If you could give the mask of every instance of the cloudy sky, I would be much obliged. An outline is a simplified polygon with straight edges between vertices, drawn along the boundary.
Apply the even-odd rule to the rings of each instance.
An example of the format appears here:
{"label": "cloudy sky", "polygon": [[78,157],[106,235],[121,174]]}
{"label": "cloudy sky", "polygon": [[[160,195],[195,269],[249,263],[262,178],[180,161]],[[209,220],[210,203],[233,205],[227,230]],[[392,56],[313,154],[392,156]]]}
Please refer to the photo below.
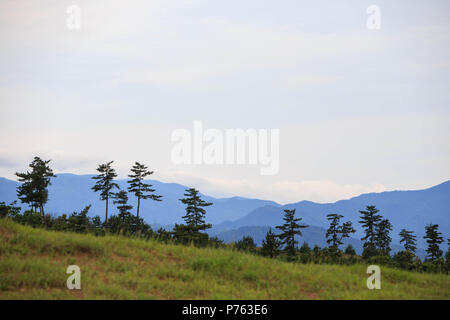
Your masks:
{"label": "cloudy sky", "polygon": [[[171,0],[164,1],[0,0],[0,176],[14,178],[14,171],[24,170],[35,154],[50,160],[56,172],[93,173],[99,163],[113,160],[120,177],[126,177],[129,168],[135,160],[148,164],[156,172],[154,178],[198,187],[204,193],[216,196],[236,195],[270,199],[284,203],[305,200],[328,202],[374,191],[425,188],[450,179],[450,36],[450,1],[357,1]],[[171,161],[172,131],[181,128],[192,130],[194,120],[201,120],[205,129],[280,129],[280,166],[277,175],[262,176],[258,165],[176,165]],[[367,29],[368,8],[373,3],[381,9],[381,30]],[[81,9],[80,30],[67,28],[67,7],[74,4]]]}

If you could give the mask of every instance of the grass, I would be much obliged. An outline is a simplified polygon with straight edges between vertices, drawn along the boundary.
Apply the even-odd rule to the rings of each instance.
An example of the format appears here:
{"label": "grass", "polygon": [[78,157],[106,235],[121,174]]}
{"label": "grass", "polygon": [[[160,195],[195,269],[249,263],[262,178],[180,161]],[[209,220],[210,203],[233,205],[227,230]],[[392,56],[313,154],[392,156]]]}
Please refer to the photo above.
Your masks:
{"label": "grass", "polygon": [[[19,225],[8,219],[0,219],[0,299],[450,299],[450,276],[441,274],[421,274],[381,266],[381,290],[369,290],[366,286],[366,265],[338,266],[334,265],[295,264],[224,249],[200,248],[111,236],[101,237],[79,234],[48,231]],[[66,285],[66,267],[75,264],[81,268],[81,290],[67,290]]]}

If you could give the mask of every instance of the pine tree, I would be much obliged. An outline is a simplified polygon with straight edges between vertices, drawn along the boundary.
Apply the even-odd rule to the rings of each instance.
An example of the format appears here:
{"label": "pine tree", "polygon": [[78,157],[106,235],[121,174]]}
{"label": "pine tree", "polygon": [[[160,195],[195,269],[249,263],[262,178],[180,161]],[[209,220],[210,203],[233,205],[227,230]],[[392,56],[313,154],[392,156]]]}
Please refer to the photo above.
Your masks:
{"label": "pine tree", "polygon": [[128,177],[132,179],[128,181],[129,185],[128,190],[129,192],[134,193],[138,200],[137,207],[137,212],[136,216],[139,218],[140,207],[140,203],[141,199],[145,200],[146,199],[151,199],[155,201],[160,201],[162,196],[153,194],[155,190],[151,188],[152,186],[151,184],[147,184],[144,182],[144,178],[154,173],[153,171],[149,171],[147,167],[143,164],[136,162],[135,163],[131,170],[135,174],[128,175]]}
{"label": "pine tree", "polygon": [[278,240],[277,236],[273,233],[271,228],[269,228],[269,230],[266,235],[265,240],[264,238],[262,244],[262,248],[261,250],[263,255],[272,258],[278,255],[279,254],[279,250],[282,244],[280,240]]}
{"label": "pine tree", "polygon": [[95,192],[100,192],[100,199],[106,203],[105,214],[105,224],[107,224],[108,218],[108,208],[109,198],[115,197],[114,196],[113,188],[119,189],[119,186],[113,181],[117,176],[115,169],[112,168],[111,165],[113,161],[107,162],[109,163],[99,165],[98,169],[96,170],[100,173],[96,176],[92,177],[92,179],[97,180],[95,184],[91,189]]}
{"label": "pine tree", "polygon": [[345,254],[354,256],[355,254],[356,256],[356,252],[355,250],[351,244],[349,244],[346,248],[344,252]]}
{"label": "pine tree", "polygon": [[51,183],[50,179],[55,176],[52,170],[48,165],[51,160],[45,161],[38,157],[34,157],[34,159],[29,166],[31,168],[31,172],[21,173],[16,172],[15,174],[18,178],[18,181],[23,183],[17,187],[17,195],[21,202],[29,204],[31,207],[33,212],[36,212],[38,207],[42,217],[44,217],[44,206],[48,199],[48,187]]}
{"label": "pine tree", "polygon": [[301,229],[304,228],[309,227],[308,225],[298,224],[303,218],[295,218],[295,209],[290,210],[284,209],[285,215],[283,219],[286,222],[280,226],[276,226],[277,229],[281,230],[281,232],[278,236],[281,240],[282,244],[284,245],[284,249],[288,256],[291,260],[295,255],[296,249],[296,245],[299,242],[295,240],[295,235],[302,236]]}
{"label": "pine tree", "polygon": [[119,210],[119,214],[116,216],[112,216],[109,220],[109,225],[112,232],[117,233],[134,233],[135,226],[135,222],[130,212],[132,209],[134,207],[128,204],[128,196],[126,191],[122,190],[114,194],[114,199],[113,203],[117,205],[117,209]]}
{"label": "pine tree", "polygon": [[72,213],[68,219],[68,221],[69,229],[74,232],[81,233],[85,233],[88,231],[90,224],[90,220],[88,216],[87,215],[88,212],[91,207],[91,205],[87,205],[80,213],[74,212]]}
{"label": "pine tree", "polygon": [[390,236],[389,235],[390,231],[392,231],[392,225],[388,219],[383,219],[378,223],[376,227],[376,231],[375,242],[380,255],[384,255],[389,256],[390,250],[391,252],[390,244],[392,240]]}
{"label": "pine tree", "polygon": [[400,238],[400,243],[403,243],[404,241],[404,246],[405,250],[411,252],[411,253],[415,253],[416,249],[416,237],[413,232],[414,231],[407,231],[406,229],[402,229],[399,234],[401,239]]}
{"label": "pine tree", "polygon": [[330,222],[330,226],[327,231],[326,235],[327,239],[327,243],[330,245],[329,247],[333,253],[339,250],[339,246],[343,244],[342,239],[350,237],[350,234],[357,231],[352,227],[352,222],[348,221],[340,225],[340,220],[344,216],[336,214],[327,214],[327,218]]}
{"label": "pine tree", "polygon": [[209,235],[199,232],[212,227],[212,225],[205,222],[206,210],[202,208],[213,205],[201,199],[198,191],[194,188],[189,188],[184,195],[187,198],[179,199],[182,203],[186,205],[186,214],[182,217],[186,224],[176,225],[175,226],[173,234],[176,240],[186,243],[189,242],[200,243],[206,241]]}
{"label": "pine tree", "polygon": [[376,255],[377,253],[375,240],[376,238],[376,227],[378,223],[381,219],[381,215],[376,214],[380,211],[376,207],[371,205],[372,206],[366,206],[366,211],[358,211],[363,215],[359,217],[362,219],[359,221],[364,229],[365,235],[361,240],[365,241],[363,245],[364,249],[363,255],[365,258]]}
{"label": "pine tree", "polygon": [[437,224],[430,224],[425,227],[426,233],[426,234],[424,238],[428,244],[428,248],[426,249],[428,261],[435,261],[441,257],[443,253],[439,246],[444,241],[442,237],[440,232],[438,232],[438,229],[439,225]]}
{"label": "pine tree", "polygon": [[244,251],[253,253],[256,251],[256,247],[257,247],[252,237],[248,236],[244,236],[242,239],[235,243],[234,247],[238,250],[240,251]]}
{"label": "pine tree", "polygon": [[300,253],[310,255],[312,251],[311,248],[307,242],[304,242],[300,248],[299,251]]}

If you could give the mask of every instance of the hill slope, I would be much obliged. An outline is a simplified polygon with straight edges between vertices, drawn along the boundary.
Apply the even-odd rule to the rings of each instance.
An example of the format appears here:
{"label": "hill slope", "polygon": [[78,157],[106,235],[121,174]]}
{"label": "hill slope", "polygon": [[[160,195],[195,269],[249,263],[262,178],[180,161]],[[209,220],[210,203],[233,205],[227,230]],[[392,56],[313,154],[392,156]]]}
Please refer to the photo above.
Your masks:
{"label": "hill slope", "polygon": [[[164,244],[153,241],[147,241],[118,237],[99,237],[69,233],[52,232],[19,225],[7,219],[0,219],[0,299],[90,299],[94,298],[113,299],[324,299],[450,299],[450,276],[440,274],[422,274],[382,267],[382,290],[368,290],[366,286],[366,266],[361,265],[345,266],[294,264],[236,252],[226,249],[199,248]],[[66,267],[75,264],[81,268],[81,290],[67,290],[66,285]]]}

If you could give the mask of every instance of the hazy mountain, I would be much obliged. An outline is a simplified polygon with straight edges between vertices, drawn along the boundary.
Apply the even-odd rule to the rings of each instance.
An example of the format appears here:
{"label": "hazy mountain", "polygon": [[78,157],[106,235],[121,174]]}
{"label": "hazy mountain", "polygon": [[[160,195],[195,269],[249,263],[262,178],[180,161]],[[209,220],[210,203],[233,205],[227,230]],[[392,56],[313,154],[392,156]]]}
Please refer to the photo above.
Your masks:
{"label": "hazy mountain", "polygon": [[[207,221],[215,225],[210,234],[218,234],[227,239],[234,234],[242,234],[242,227],[264,227],[280,225],[283,217],[283,209],[296,209],[296,217],[303,217],[303,222],[315,227],[325,229],[329,226],[326,217],[327,213],[338,213],[344,215],[346,220],[352,221],[358,232],[352,236],[356,239],[361,238],[362,231],[358,222],[360,215],[358,211],[364,209],[366,205],[376,205],[382,215],[390,220],[394,227],[392,234],[393,242],[398,243],[398,233],[403,228],[415,231],[418,236],[419,244],[423,249],[425,245],[423,238],[424,232],[424,226],[430,222],[439,224],[439,228],[445,238],[450,237],[450,180],[429,189],[410,191],[395,191],[365,194],[346,200],[342,200],[332,203],[321,204],[308,201],[302,201],[282,206],[272,201],[238,197],[226,198],[216,198],[204,195],[204,200],[215,203],[207,209]],[[90,215],[99,215],[104,218],[104,202],[99,200],[99,195],[90,190],[94,183],[90,175],[58,174],[56,178],[52,179],[52,184],[49,188],[49,201],[45,207],[46,212],[55,214],[68,213],[81,210],[85,205],[92,204]],[[159,202],[145,200],[141,205],[142,217],[150,224],[170,225],[182,221],[181,217],[184,213],[184,206],[179,200],[187,187],[176,183],[165,183],[154,180],[148,180],[163,197],[163,201]],[[20,183],[0,177],[0,201],[10,202],[16,199],[16,188]],[[120,188],[127,188],[126,180],[117,180]],[[130,194],[130,201],[132,205],[136,205],[136,199]],[[116,212],[115,206],[111,206],[112,215]],[[27,208],[22,203],[22,208]]]}
{"label": "hazy mountain", "polygon": [[359,210],[364,210],[366,205],[376,205],[382,215],[390,220],[393,225],[392,237],[395,243],[399,240],[398,234],[402,228],[416,232],[420,246],[425,247],[425,243],[423,239],[425,225],[431,223],[439,223],[439,229],[447,239],[450,235],[450,180],[437,186],[425,190],[407,191],[395,191],[365,194],[347,200],[343,200],[332,203],[322,204],[306,201],[280,206],[267,205],[256,209],[243,218],[233,221],[228,221],[215,226],[216,232],[222,232],[228,230],[235,230],[245,226],[274,226],[282,224],[283,209],[296,209],[296,216],[302,218],[305,223],[325,228],[329,225],[325,215],[332,213],[338,213],[344,215],[344,219],[352,221],[357,231],[355,238],[361,238],[362,231],[358,223],[360,215]]}
{"label": "hazy mountain", "polygon": [[[103,218],[105,214],[105,203],[99,200],[99,194],[92,191],[91,188],[94,184],[94,180],[91,179],[92,175],[57,174],[57,177],[52,179],[52,184],[49,188],[49,200],[45,207],[45,212],[55,214],[70,213],[81,210],[85,206],[91,203],[92,207],[89,213],[92,216],[98,215]],[[150,200],[145,200],[141,202],[141,215],[148,223],[165,225],[183,221],[181,218],[184,214],[184,206],[178,199],[183,198],[183,194],[187,187],[176,183],[165,183],[154,180],[146,180],[146,182],[152,184],[157,194],[163,195],[162,201],[158,202]],[[211,223],[215,224],[231,219],[239,219],[260,206],[268,205],[279,206],[276,202],[270,201],[238,197],[224,198],[216,198],[203,195],[204,200],[214,203],[208,209],[207,221]],[[20,183],[10,180],[4,178],[0,178],[0,201],[11,202],[17,199],[16,192],[16,188]],[[123,178],[116,181],[122,189],[127,188],[127,182]],[[133,195],[129,194],[131,204],[135,206],[138,203]],[[110,214],[116,212],[115,208],[110,202]],[[27,208],[25,204],[21,204],[19,200],[18,203],[23,209]]]}

